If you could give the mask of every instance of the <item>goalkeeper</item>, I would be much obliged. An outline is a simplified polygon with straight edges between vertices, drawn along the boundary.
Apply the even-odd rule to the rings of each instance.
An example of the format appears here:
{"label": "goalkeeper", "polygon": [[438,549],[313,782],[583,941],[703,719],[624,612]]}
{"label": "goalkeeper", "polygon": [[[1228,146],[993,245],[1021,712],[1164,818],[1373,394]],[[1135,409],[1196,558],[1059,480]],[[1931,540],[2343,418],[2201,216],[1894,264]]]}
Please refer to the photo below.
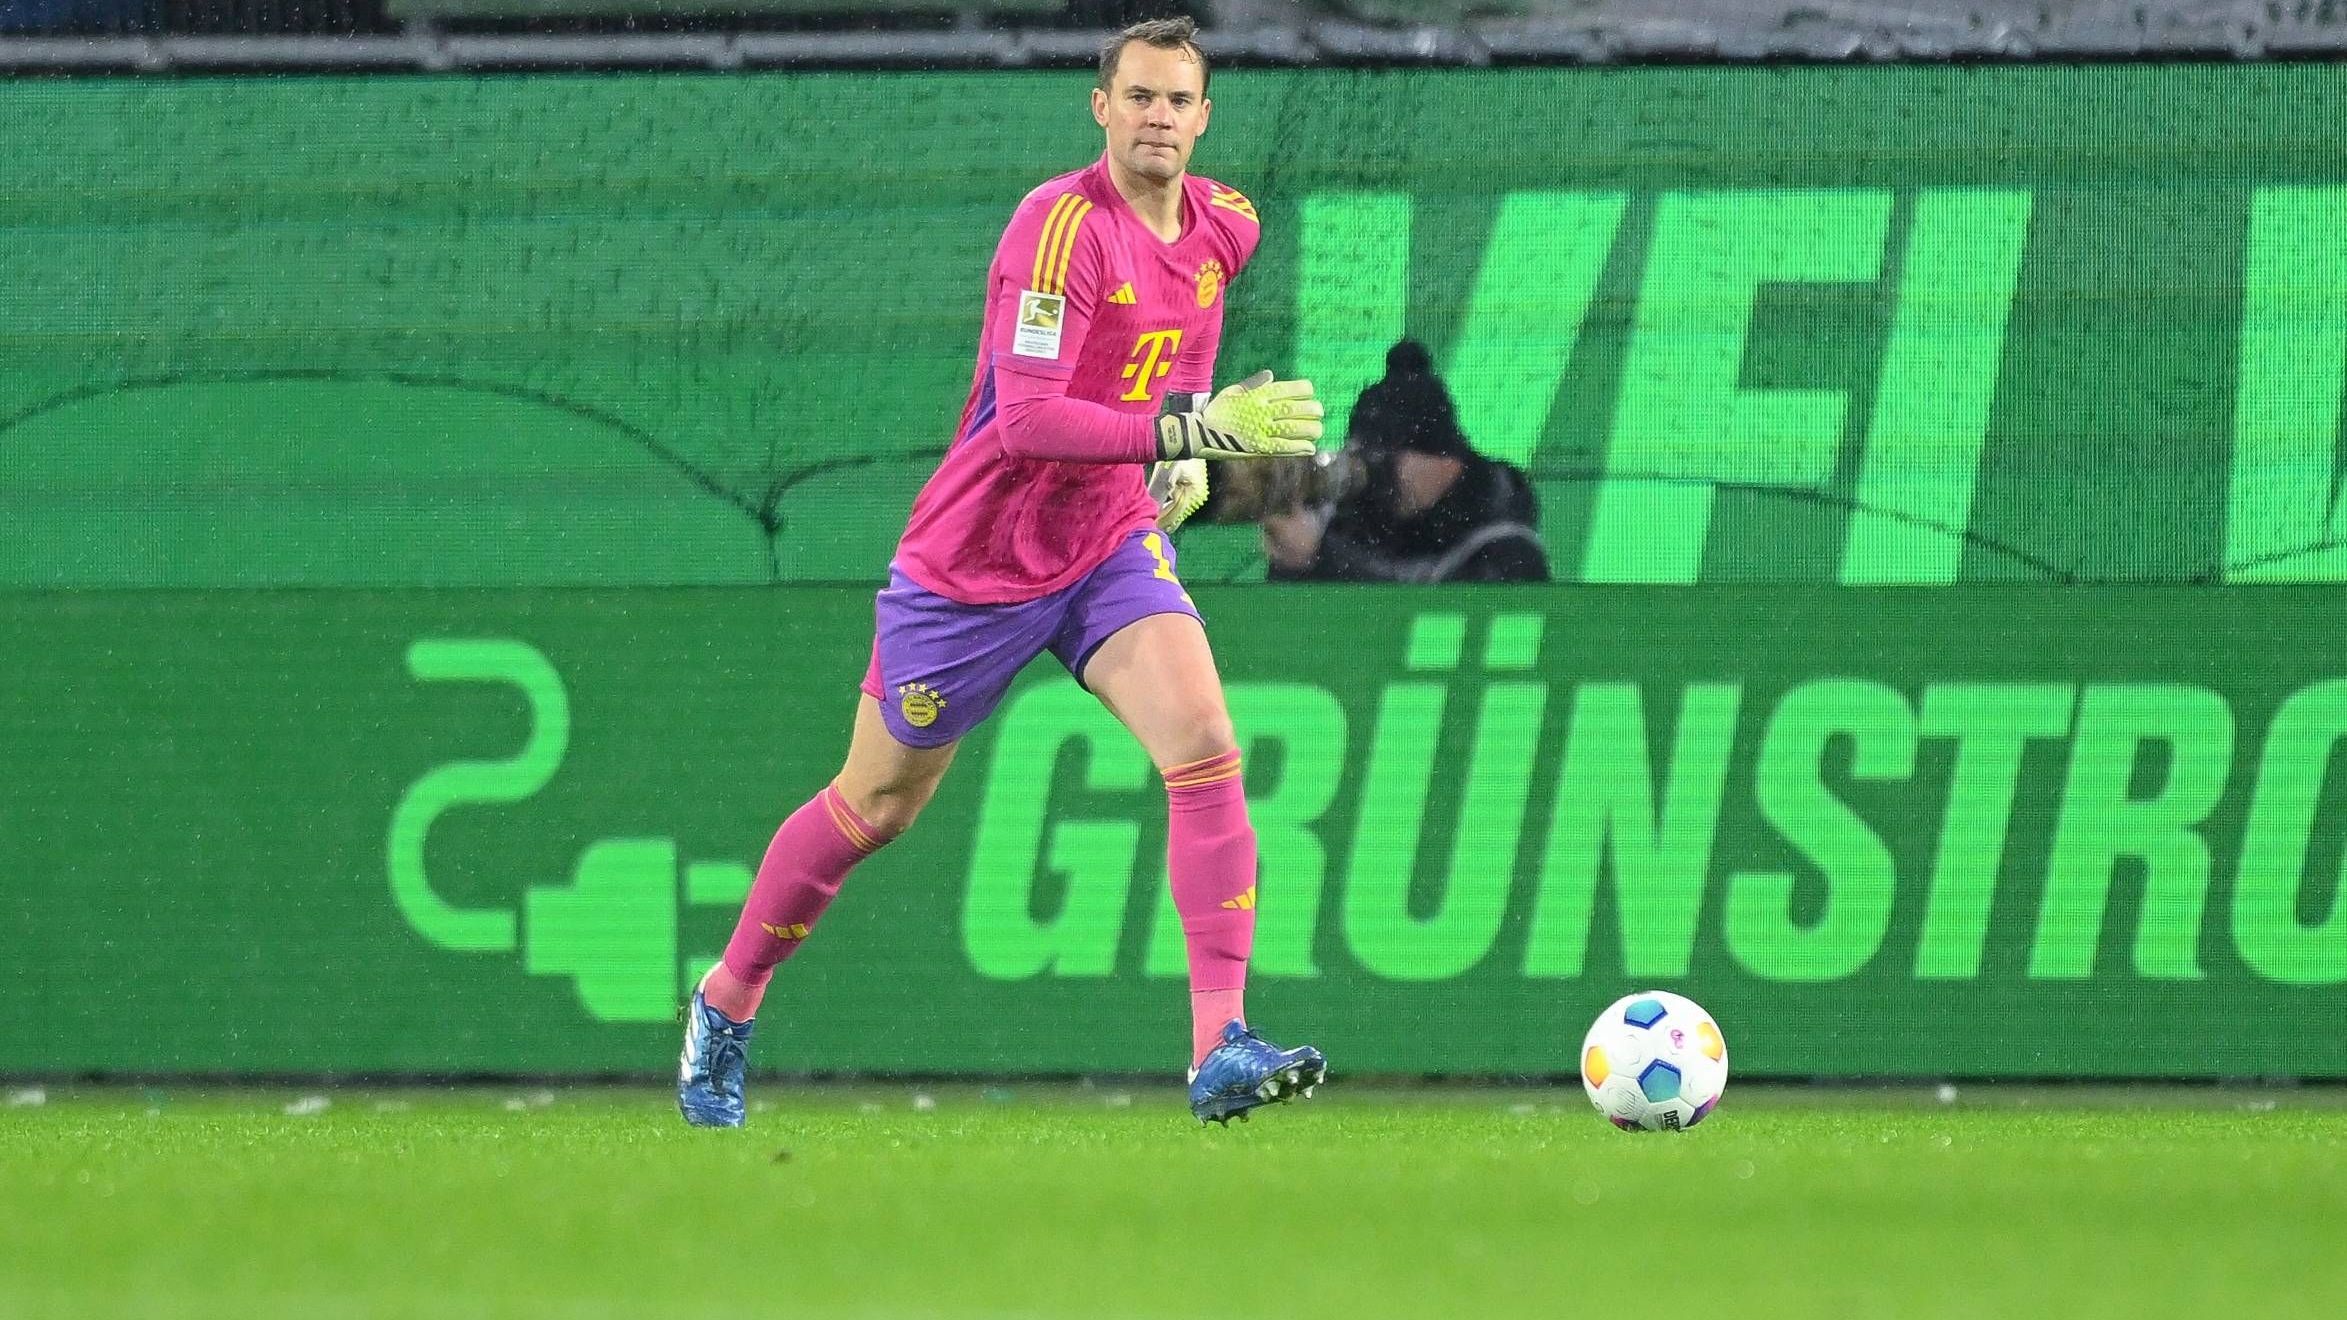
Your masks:
{"label": "goalkeeper", "polygon": [[1310,384],[1256,375],[1209,397],[1227,290],[1258,248],[1258,213],[1242,194],[1186,171],[1210,117],[1207,63],[1187,18],[1135,24],[1104,48],[1090,103],[1107,148],[1091,167],[1047,181],[1017,206],[990,267],[974,380],[954,443],[918,497],[876,607],[876,639],[843,769],[775,834],[723,959],[692,996],[680,1069],[679,1108],[693,1125],[739,1126],[746,1044],[772,971],[811,936],[851,868],[911,826],[952,763],[957,742],[995,708],[1021,667],[1048,650],[1130,730],[1160,770],[1169,800],[1168,875],[1187,944],[1192,1006],[1190,1105],[1199,1118],[1223,1120],[1307,1092],[1326,1072],[1318,1050],[1274,1047],[1247,1029],[1242,996],[1256,913],[1257,858],[1235,735],[1201,620],[1177,577],[1169,532],[1204,499],[1206,462],[1311,453],[1322,426]]}

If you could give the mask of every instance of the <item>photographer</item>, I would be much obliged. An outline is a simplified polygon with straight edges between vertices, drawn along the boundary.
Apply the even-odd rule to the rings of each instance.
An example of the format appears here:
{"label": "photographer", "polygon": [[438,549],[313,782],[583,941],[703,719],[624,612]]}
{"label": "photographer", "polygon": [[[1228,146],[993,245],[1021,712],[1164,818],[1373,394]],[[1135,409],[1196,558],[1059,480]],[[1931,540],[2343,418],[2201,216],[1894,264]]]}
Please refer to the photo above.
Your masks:
{"label": "photographer", "polygon": [[1272,580],[1415,582],[1543,582],[1549,579],[1535,493],[1519,467],[1477,454],[1459,428],[1453,403],[1424,346],[1406,339],[1388,351],[1386,376],[1363,390],[1351,415],[1344,449],[1318,458],[1313,480],[1275,483],[1297,493],[1267,497],[1260,520]]}

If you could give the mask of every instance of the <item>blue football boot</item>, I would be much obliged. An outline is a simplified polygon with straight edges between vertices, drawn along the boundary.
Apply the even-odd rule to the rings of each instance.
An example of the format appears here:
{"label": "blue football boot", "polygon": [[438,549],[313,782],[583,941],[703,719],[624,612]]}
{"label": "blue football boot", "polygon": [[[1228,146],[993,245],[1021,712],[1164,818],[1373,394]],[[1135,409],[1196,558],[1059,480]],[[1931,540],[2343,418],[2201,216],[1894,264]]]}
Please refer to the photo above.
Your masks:
{"label": "blue football boot", "polygon": [[1217,1121],[1226,1125],[1233,1116],[1245,1121],[1253,1107],[1310,1096],[1314,1087],[1326,1079],[1327,1063],[1321,1052],[1310,1045],[1284,1050],[1258,1037],[1236,1018],[1223,1027],[1222,1040],[1191,1073],[1190,1107],[1201,1122]]}
{"label": "blue football boot", "polygon": [[708,1004],[697,988],[683,1014],[686,1028],[678,1075],[678,1107],[687,1124],[698,1127],[741,1127],[745,1122],[744,1085],[747,1047],[755,1022],[736,1022]]}

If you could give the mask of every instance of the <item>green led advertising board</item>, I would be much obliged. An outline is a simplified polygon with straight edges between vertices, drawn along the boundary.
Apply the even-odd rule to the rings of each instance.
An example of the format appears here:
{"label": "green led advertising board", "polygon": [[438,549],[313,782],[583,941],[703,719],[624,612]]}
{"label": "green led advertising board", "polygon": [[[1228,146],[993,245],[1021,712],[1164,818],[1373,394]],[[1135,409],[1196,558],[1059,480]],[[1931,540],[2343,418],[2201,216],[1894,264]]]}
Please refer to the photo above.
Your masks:
{"label": "green led advertising board", "polygon": [[[1804,1075],[2347,1075],[2347,1046],[2328,1026],[2347,980],[2347,909],[2338,898],[2347,813],[2335,771],[2347,710],[2329,588],[1958,588],[1202,589],[1247,755],[1264,862],[1253,1008],[1358,1071],[1569,1072],[1586,1017],[1627,988],[1670,985],[1719,1014],[1744,1072]],[[13,761],[0,793],[11,974],[0,1004],[0,1071],[657,1071],[671,1052],[678,992],[720,947],[771,827],[835,769],[867,640],[869,594],[846,587],[718,590],[59,594],[0,597],[0,631],[19,663],[0,703]],[[1175,1070],[1183,1036],[1182,951],[1163,881],[1163,795],[1144,757],[1085,692],[1039,668],[975,738],[915,832],[860,869],[778,992],[761,1064],[792,1070]]]}

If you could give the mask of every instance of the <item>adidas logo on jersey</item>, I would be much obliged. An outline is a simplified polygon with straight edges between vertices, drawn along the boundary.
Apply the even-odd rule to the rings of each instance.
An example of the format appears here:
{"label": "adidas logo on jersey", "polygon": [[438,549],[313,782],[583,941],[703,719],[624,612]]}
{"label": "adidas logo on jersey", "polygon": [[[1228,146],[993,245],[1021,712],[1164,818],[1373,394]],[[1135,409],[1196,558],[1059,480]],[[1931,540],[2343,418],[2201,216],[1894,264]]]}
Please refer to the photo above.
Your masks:
{"label": "adidas logo on jersey", "polygon": [[1132,283],[1126,282],[1110,295],[1107,301],[1112,304],[1123,305],[1137,305],[1137,296]]}

